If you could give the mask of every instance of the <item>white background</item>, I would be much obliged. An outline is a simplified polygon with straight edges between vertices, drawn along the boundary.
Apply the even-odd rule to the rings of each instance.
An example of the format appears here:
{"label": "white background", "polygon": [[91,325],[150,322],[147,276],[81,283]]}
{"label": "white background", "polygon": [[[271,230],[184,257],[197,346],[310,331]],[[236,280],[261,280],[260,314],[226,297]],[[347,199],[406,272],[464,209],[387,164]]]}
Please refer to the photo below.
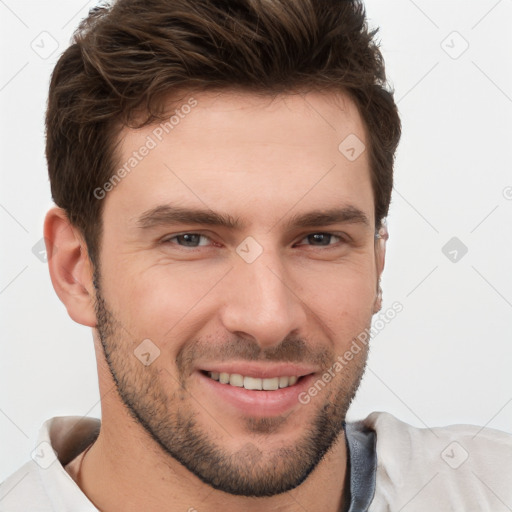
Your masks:
{"label": "white background", "polygon": [[[403,124],[403,136],[397,159],[395,191],[388,223],[390,230],[387,264],[383,281],[385,310],[396,300],[405,308],[373,341],[368,370],[349,418],[360,418],[375,410],[385,410],[418,427],[458,423],[474,423],[512,432],[512,271],[512,56],[512,0],[414,0],[367,0],[370,25],[378,25],[389,78],[394,86]],[[28,459],[42,421],[56,415],[100,415],[91,331],[71,321],[51,286],[47,266],[31,250],[41,239],[44,214],[51,204],[45,161],[43,119],[49,75],[60,53],[65,49],[75,26],[95,3],[78,0],[0,0],[1,64],[0,68],[1,148],[0,226],[1,230],[0,301],[1,326],[0,385],[0,481]],[[454,263],[441,250],[452,237],[457,237],[469,250]]]}

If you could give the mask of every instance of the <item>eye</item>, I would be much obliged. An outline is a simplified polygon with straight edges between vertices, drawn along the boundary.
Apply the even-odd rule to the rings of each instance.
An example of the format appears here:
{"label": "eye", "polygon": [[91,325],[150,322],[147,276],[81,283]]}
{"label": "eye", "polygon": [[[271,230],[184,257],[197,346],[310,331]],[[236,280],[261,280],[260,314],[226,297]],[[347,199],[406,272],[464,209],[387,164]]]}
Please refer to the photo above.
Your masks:
{"label": "eye", "polygon": [[196,247],[208,245],[211,240],[207,236],[196,233],[185,233],[177,235],[163,239],[161,243],[168,243],[174,245],[178,245],[184,247],[190,247],[194,248]]}
{"label": "eye", "polygon": [[[298,245],[310,245],[319,247],[324,246],[330,246],[334,245],[338,242],[346,242],[341,236],[329,233],[318,232],[320,233],[313,233],[306,236],[301,241],[307,240],[308,244],[303,244],[299,243]],[[334,243],[330,243],[333,241],[334,239]]]}

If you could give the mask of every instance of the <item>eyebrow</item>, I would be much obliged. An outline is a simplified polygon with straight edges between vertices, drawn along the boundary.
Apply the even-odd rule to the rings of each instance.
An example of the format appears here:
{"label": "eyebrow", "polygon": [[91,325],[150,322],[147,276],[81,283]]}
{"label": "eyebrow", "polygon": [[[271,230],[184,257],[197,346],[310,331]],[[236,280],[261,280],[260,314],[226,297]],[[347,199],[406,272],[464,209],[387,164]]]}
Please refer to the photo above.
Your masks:
{"label": "eyebrow", "polygon": [[[216,226],[236,230],[241,230],[245,226],[239,219],[227,214],[207,209],[188,208],[164,204],[146,211],[136,220],[136,224],[139,228],[144,229],[177,224],[186,224]],[[287,229],[324,226],[338,223],[363,224],[369,227],[370,222],[366,214],[356,207],[350,205],[342,207],[317,210],[293,215],[285,224]]]}
{"label": "eyebrow", "polygon": [[301,227],[316,227],[320,226],[340,223],[363,224],[369,227],[370,225],[370,221],[364,212],[353,206],[346,206],[344,207],[327,209],[323,210],[317,210],[292,216],[285,224],[288,228]]}

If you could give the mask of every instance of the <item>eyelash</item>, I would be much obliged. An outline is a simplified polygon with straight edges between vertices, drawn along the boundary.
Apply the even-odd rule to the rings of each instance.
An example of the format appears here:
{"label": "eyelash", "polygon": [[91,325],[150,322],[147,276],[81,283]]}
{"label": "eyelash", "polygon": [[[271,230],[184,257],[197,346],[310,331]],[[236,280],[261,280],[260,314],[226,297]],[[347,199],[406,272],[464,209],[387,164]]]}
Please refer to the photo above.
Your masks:
{"label": "eyelash", "polygon": [[[172,243],[172,240],[182,237],[186,235],[195,235],[212,241],[208,236],[203,234],[191,232],[180,233],[171,237],[165,238],[161,240],[161,243],[166,244],[175,245],[178,247],[185,249],[199,249],[200,247],[204,247],[207,245],[189,246]],[[340,242],[337,243],[347,243],[347,239],[340,234],[336,234],[328,232],[314,232],[306,235],[299,241],[303,241],[309,237],[316,235],[326,235],[332,237],[338,238]],[[300,245],[308,245],[312,247],[329,248],[335,247],[337,244],[320,245],[304,244]]]}

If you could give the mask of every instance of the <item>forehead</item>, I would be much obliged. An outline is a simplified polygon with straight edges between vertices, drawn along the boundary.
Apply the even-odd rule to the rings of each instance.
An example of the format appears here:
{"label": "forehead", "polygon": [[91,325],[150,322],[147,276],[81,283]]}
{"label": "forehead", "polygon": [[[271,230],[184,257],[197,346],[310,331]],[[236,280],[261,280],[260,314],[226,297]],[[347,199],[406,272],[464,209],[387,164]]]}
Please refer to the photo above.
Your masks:
{"label": "forehead", "polygon": [[345,94],[320,92],[279,95],[272,97],[232,91],[193,93],[169,105],[169,114],[163,121],[137,130],[126,128],[121,132],[117,168],[126,170],[107,196],[106,211],[112,203],[120,207],[117,213],[131,219],[161,204],[174,204],[184,207],[205,207],[226,212],[238,217],[272,222],[272,217],[282,216],[287,208],[297,213],[314,205],[317,210],[322,203],[326,207],[345,205],[354,206],[372,216],[373,203],[364,124],[354,102]]}

